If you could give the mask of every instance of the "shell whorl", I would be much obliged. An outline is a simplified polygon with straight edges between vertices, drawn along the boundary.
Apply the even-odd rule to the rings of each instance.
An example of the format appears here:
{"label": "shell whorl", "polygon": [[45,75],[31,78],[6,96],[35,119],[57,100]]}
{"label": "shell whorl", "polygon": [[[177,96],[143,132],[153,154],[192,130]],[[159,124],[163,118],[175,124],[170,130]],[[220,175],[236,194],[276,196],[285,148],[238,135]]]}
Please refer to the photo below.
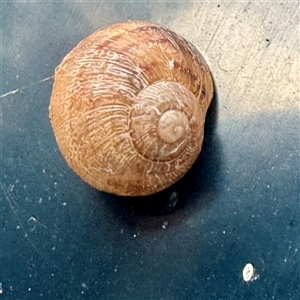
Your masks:
{"label": "shell whorl", "polygon": [[109,26],[96,32],[78,44],[64,59],[56,69],[54,85],[49,110],[50,118],[59,147],[70,167],[85,181],[100,190],[121,195],[147,195],[161,190],[169,186],[183,176],[195,161],[201,149],[203,137],[203,129],[206,111],[212,99],[213,89],[212,79],[207,64],[195,48],[181,37],[168,30],[157,25],[144,22],[128,22]]}
{"label": "shell whorl", "polygon": [[192,93],[179,83],[167,81],[161,81],[153,84],[140,92],[137,96],[132,106],[130,116],[130,134],[134,147],[143,158],[153,162],[163,162],[167,163],[179,158],[181,155],[186,156],[185,161],[195,151],[202,133],[199,129],[203,126],[203,120],[202,111],[198,108],[196,98]]}

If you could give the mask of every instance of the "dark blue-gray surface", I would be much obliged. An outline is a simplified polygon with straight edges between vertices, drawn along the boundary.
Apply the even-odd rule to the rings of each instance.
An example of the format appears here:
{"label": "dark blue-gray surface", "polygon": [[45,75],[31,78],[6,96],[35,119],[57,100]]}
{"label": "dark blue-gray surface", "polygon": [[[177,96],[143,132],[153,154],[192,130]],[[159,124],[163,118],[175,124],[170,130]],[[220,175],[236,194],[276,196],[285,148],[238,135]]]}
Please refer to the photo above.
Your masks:
{"label": "dark blue-gray surface", "polygon": [[[167,190],[155,195],[143,198],[122,198],[98,192],[84,183],[68,168],[57,147],[48,117],[48,107],[53,81],[49,80],[31,85],[29,84],[50,76],[61,59],[80,39],[75,30],[69,31],[72,35],[65,45],[61,43],[59,30],[61,19],[56,20],[54,16],[63,16],[49,3],[45,24],[49,27],[41,26],[38,34],[43,35],[39,48],[51,56],[33,56],[19,67],[14,61],[2,60],[2,95],[20,87],[25,87],[0,99],[1,117],[1,255],[0,284],[2,282],[2,299],[197,299],[300,299],[299,248],[300,217],[299,208],[299,109],[272,110],[259,113],[236,114],[230,118],[218,118],[219,104],[228,102],[226,98],[216,97],[209,111],[204,145],[200,157],[189,173],[179,182]],[[30,19],[20,7],[3,4],[4,12],[3,25],[6,42],[9,38],[9,29],[17,19]],[[252,263],[256,270],[256,279],[247,283],[242,279],[242,271],[247,262]],[[71,5],[64,8],[64,14],[69,13],[69,22],[75,22],[76,15]],[[19,52],[29,58],[27,41],[19,41],[25,52]],[[22,77],[16,86],[13,78],[18,75]],[[31,10],[40,10],[42,6],[34,6]],[[38,45],[39,38],[33,42]],[[55,29],[48,29],[51,24]]]}

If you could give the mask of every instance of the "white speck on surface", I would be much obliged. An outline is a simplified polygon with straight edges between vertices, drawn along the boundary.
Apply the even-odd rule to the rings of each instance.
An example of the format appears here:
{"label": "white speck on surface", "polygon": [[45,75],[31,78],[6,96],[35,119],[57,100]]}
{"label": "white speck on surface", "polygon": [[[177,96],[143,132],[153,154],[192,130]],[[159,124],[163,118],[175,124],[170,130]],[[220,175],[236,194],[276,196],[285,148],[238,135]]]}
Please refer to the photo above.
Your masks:
{"label": "white speck on surface", "polygon": [[42,170],[45,175],[45,169]]}
{"label": "white speck on surface", "polygon": [[38,202],[40,205],[43,201],[44,200],[40,197],[38,201]]}
{"label": "white speck on surface", "polygon": [[253,276],[254,278],[255,270],[252,264],[251,263],[247,263],[244,268],[242,273],[244,281],[248,282],[248,281],[252,280]]}
{"label": "white speck on surface", "polygon": [[135,234],[132,236],[135,238],[138,236]]}
{"label": "white speck on surface", "polygon": [[3,293],[2,283],[0,281],[0,294],[4,294]]}
{"label": "white speck on surface", "polygon": [[19,224],[16,228],[18,231],[20,229],[20,225]]}
{"label": "white speck on surface", "polygon": [[81,286],[86,289],[88,289],[88,287],[86,283],[81,283]]}
{"label": "white speck on surface", "polygon": [[37,219],[34,217],[32,216],[28,219],[28,223],[30,227],[30,231],[32,232],[34,231],[36,227]]}
{"label": "white speck on surface", "polygon": [[65,202],[63,202],[62,205],[65,206],[68,204]]}
{"label": "white speck on surface", "polygon": [[166,221],[162,224],[161,228],[165,230],[167,228],[168,224],[168,222]]}
{"label": "white speck on surface", "polygon": [[37,221],[35,217],[31,216],[28,220],[28,222],[32,222],[30,221],[36,222]]}
{"label": "white speck on surface", "polygon": [[27,289],[29,290],[27,291],[31,291],[31,287]]}
{"label": "white speck on surface", "polygon": [[223,234],[227,233],[225,232],[227,231],[223,231]]}

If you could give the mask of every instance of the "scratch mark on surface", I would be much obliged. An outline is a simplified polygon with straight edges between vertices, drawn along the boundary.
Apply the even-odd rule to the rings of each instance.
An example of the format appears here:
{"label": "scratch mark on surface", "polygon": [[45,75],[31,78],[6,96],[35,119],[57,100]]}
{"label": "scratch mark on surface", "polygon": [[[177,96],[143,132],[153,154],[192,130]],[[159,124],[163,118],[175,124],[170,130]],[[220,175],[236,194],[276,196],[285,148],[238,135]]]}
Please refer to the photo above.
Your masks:
{"label": "scratch mark on surface", "polygon": [[29,85],[12,91],[6,93],[2,95],[0,95],[0,99],[7,97],[7,96],[16,94],[34,85],[45,82],[51,79],[54,79],[54,75],[53,74],[52,76],[45,78]]}
{"label": "scratch mark on surface", "polygon": [[37,249],[36,245],[34,244],[28,236],[28,233],[24,227],[21,219],[19,216],[17,209],[19,209],[19,207],[11,195],[9,191],[5,186],[4,184],[0,183],[2,189],[5,197],[8,202],[10,207],[15,215],[16,218],[20,225],[23,229],[24,230],[26,239],[27,239],[33,248]]}
{"label": "scratch mark on surface", "polygon": [[68,17],[68,19],[66,21],[64,25],[64,28],[68,28],[69,26],[69,24],[73,17],[74,13],[74,8],[69,12]]}
{"label": "scratch mark on surface", "polygon": [[[270,6],[268,6],[268,8],[261,21],[259,25],[257,25],[256,30],[254,34],[251,39],[251,41],[249,45],[249,52],[247,51],[246,51],[242,61],[241,60],[241,65],[243,65],[248,56],[251,48],[259,35],[259,29],[263,24],[269,12]],[[233,81],[229,90],[231,90],[233,86],[234,86],[239,75],[242,69],[240,67],[239,69],[233,80]],[[266,49],[264,49],[263,54],[259,61],[260,64],[261,59],[265,53]],[[245,91],[249,85],[249,83],[247,84],[245,84]],[[251,78],[253,78],[253,73]],[[254,72],[255,74],[255,69]],[[252,83],[252,80],[251,81]]]}
{"label": "scratch mark on surface", "polygon": [[223,14],[222,18],[219,22],[219,20],[221,17],[221,12],[218,17],[219,25],[217,26],[216,27],[213,34],[212,35],[212,36],[205,50],[204,51],[204,55],[208,51],[213,40],[220,28],[223,23],[224,20],[226,16],[226,12],[229,10],[232,5],[233,2],[230,2],[228,6],[225,10]]}
{"label": "scratch mark on surface", "polygon": [[19,204],[15,203],[14,199],[9,197],[10,196],[9,194],[9,190],[7,189],[6,188],[2,183],[1,186],[4,193],[5,197],[8,201],[10,206],[17,218],[17,219],[21,225],[21,221],[15,208],[12,204],[13,201],[14,203],[17,208]]}

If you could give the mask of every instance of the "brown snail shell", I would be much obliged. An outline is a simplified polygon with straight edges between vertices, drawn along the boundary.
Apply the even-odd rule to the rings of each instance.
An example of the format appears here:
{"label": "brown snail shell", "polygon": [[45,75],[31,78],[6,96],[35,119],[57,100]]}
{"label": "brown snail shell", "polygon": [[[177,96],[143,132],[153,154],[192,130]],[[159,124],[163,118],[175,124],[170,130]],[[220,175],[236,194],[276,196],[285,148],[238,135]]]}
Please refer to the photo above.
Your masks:
{"label": "brown snail shell", "polygon": [[159,191],[171,185],[183,176],[190,168],[200,153],[203,139],[205,116],[213,96],[213,81],[207,64],[198,50],[183,38],[171,31],[156,24],[138,21],[133,21],[109,26],[97,31],[79,43],[63,60],[55,71],[55,77],[49,110],[49,114],[57,143],[68,164],[83,180],[99,190],[115,194],[133,196],[148,195]]}

